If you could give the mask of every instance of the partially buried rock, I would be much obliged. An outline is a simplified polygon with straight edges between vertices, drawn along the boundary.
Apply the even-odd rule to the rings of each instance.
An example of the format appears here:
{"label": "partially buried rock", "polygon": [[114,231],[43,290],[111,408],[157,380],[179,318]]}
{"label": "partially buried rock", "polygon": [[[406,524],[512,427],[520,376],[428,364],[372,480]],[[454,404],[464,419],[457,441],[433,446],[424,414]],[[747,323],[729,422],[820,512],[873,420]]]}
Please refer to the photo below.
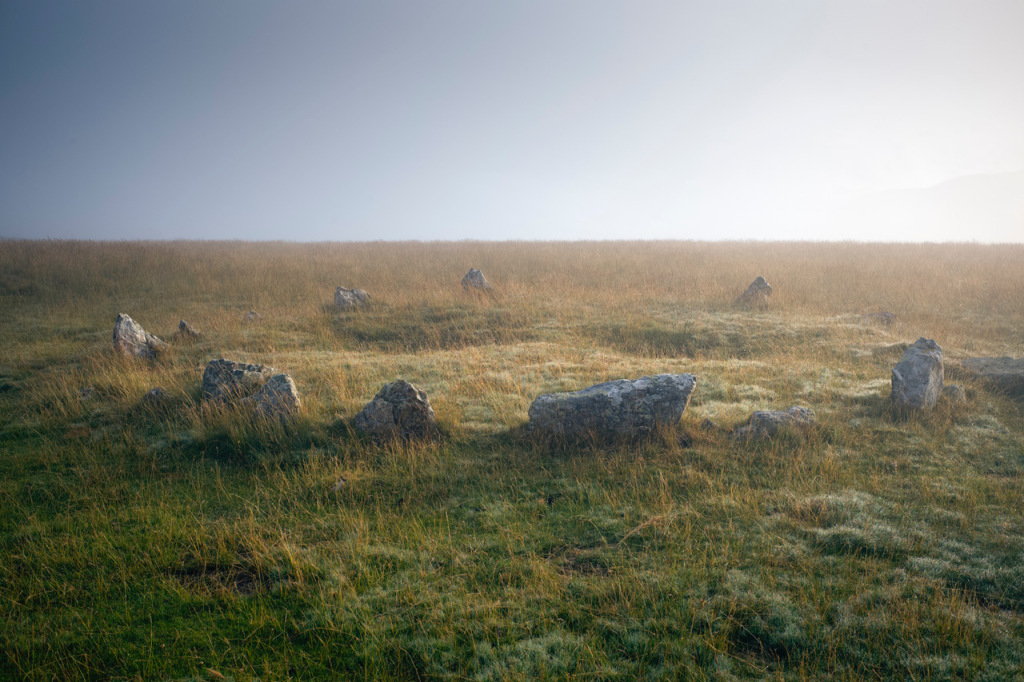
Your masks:
{"label": "partially buried rock", "polygon": [[732,431],[731,437],[735,439],[770,439],[777,435],[779,431],[788,428],[805,428],[814,424],[815,418],[814,412],[804,407],[795,406],[783,411],[755,411],[744,424]]}
{"label": "partially buried rock", "polygon": [[353,309],[368,304],[369,296],[365,290],[359,289],[347,289],[340,286],[336,289],[334,298],[336,306],[343,310]]}
{"label": "partially buried rock", "polygon": [[471,268],[462,279],[461,284],[464,290],[492,290],[493,288],[484,275],[481,270]]}
{"label": "partially buried rock", "polygon": [[933,340],[921,337],[907,349],[896,366],[892,369],[891,386],[891,398],[893,406],[901,410],[920,410],[933,408],[941,395],[943,387],[943,355],[941,347]]}
{"label": "partially buried rock", "polygon": [[258,321],[263,317],[259,313],[254,310],[251,310],[243,316],[243,321]]}
{"label": "partially buried rock", "polygon": [[431,434],[436,428],[435,414],[429,403],[426,393],[404,380],[398,380],[383,387],[369,404],[353,418],[353,425],[357,430],[378,438],[403,438],[407,439],[424,437]]}
{"label": "partially buried rock", "polygon": [[1024,358],[1016,359],[1009,357],[974,357],[963,360],[962,366],[968,373],[981,380],[993,389],[1018,398],[1024,397]]}
{"label": "partially buried rock", "polygon": [[186,341],[193,341],[199,338],[202,335],[192,327],[184,320],[180,320],[179,323],[178,329],[175,333],[175,338]]}
{"label": "partially buried rock", "polygon": [[243,402],[254,406],[258,414],[264,417],[286,417],[297,411],[301,406],[301,401],[295,383],[289,375],[281,373],[273,375],[255,394],[247,398]]}
{"label": "partially buried rock", "polygon": [[632,380],[622,379],[601,383],[575,392],[540,395],[530,406],[528,428],[557,437],[578,438],[593,435],[603,437],[632,437],[646,434],[660,426],[673,426],[678,422],[686,408],[696,384],[696,377],[691,374],[661,374]]}
{"label": "partially buried rock", "polygon": [[894,322],[896,318],[894,313],[886,311],[879,311],[866,314],[863,316],[866,321],[878,323],[887,326],[891,326]]}
{"label": "partially buried rock", "polygon": [[162,387],[158,386],[148,391],[143,397],[141,401],[142,405],[148,407],[158,407],[166,403],[169,397],[168,392]]}
{"label": "partially buried rock", "polygon": [[202,379],[202,400],[207,401],[217,401],[222,402],[247,398],[260,390],[275,373],[275,369],[262,365],[237,362],[223,359],[209,361],[204,371]]}
{"label": "partially buried rock", "polygon": [[942,391],[943,398],[954,404],[962,404],[966,403],[966,393],[964,387],[958,384],[944,384]]}
{"label": "partially buried rock", "polygon": [[155,358],[159,352],[166,348],[166,344],[159,338],[147,332],[127,314],[122,313],[117,316],[113,333],[113,345],[116,350],[127,356],[149,359]]}
{"label": "partially buried rock", "polygon": [[758,276],[737,299],[736,303],[740,305],[766,305],[773,291],[771,285],[767,282],[763,276]]}

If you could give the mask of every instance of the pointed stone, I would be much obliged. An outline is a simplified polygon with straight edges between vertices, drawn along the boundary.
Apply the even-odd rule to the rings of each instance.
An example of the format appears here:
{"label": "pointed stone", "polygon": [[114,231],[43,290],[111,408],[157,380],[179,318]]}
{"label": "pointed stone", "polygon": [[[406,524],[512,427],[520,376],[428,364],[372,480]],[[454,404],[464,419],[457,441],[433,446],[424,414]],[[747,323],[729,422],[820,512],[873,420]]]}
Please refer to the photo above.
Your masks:
{"label": "pointed stone", "polygon": [[147,332],[127,314],[122,313],[117,316],[113,332],[113,345],[116,350],[126,356],[148,359],[154,359],[167,345],[159,338]]}

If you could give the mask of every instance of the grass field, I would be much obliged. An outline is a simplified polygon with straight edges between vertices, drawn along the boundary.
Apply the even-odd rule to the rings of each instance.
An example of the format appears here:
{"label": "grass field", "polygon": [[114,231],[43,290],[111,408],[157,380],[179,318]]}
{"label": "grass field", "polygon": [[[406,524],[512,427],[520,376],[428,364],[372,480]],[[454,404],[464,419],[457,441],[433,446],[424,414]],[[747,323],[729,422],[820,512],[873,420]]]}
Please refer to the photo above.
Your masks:
{"label": "grass field", "polygon": [[[999,680],[1024,678],[1024,417],[1022,405],[958,374],[957,362],[969,355],[1024,355],[1024,246],[720,243],[406,243],[332,244],[5,242],[0,247],[0,675],[12,679],[832,679]],[[523,434],[529,402],[539,394],[668,371],[697,374],[695,396],[677,428],[639,443],[556,445]],[[304,407],[289,424],[254,423],[242,411],[200,409],[199,380],[206,361],[219,357],[264,363],[293,375]],[[374,444],[351,431],[349,421],[383,384],[402,377],[427,391],[445,436],[425,443]],[[947,381],[966,385],[967,405],[940,404],[931,414],[897,418],[887,410],[890,372],[906,345],[924,335],[944,347]],[[697,427],[705,417],[732,427],[756,409],[780,409],[804,404],[818,414],[814,429],[763,443],[740,443]],[[173,344],[156,363],[116,357],[109,336],[119,311]],[[737,309],[732,300],[759,274],[776,288],[764,310]],[[337,285],[366,288],[374,299],[367,309],[339,313],[330,305]],[[480,267],[497,289],[494,297],[467,295],[458,284],[469,267]],[[158,384],[171,393],[165,408],[142,408],[142,394]],[[172,342],[179,318],[203,332],[196,344]],[[861,317],[881,309],[897,314],[889,328]]]}

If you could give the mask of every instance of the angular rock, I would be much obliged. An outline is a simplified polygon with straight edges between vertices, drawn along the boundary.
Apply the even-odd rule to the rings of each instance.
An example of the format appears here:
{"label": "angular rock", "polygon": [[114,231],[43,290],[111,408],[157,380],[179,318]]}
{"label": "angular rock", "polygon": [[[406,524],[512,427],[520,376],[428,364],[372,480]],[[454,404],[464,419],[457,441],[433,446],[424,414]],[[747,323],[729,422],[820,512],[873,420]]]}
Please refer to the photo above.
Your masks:
{"label": "angular rock", "polygon": [[892,371],[891,386],[891,399],[894,407],[903,410],[920,410],[933,408],[942,392],[944,371],[942,348],[933,340],[921,337],[907,349]]}
{"label": "angular rock", "polygon": [[273,368],[262,365],[237,362],[224,359],[217,359],[209,362],[204,371],[202,379],[202,392],[201,396],[204,401],[217,401],[222,402],[247,398],[259,391],[276,372]]}
{"label": "angular rock", "polygon": [[942,391],[943,398],[954,404],[962,404],[966,403],[966,393],[964,387],[958,384],[944,384]]}
{"label": "angular rock", "polygon": [[261,319],[263,316],[254,310],[251,310],[243,316],[243,321],[256,321]]}
{"label": "angular rock", "polygon": [[159,352],[166,348],[166,344],[159,338],[147,332],[127,314],[122,313],[117,316],[113,332],[113,345],[116,350],[127,356],[149,359],[155,358]]}
{"label": "angular rock", "polygon": [[178,329],[175,333],[175,338],[182,340],[189,341],[198,339],[201,335],[201,333],[197,331],[184,320],[180,320],[179,323]]}
{"label": "angular rock", "polygon": [[964,370],[996,390],[1018,398],[1024,397],[1024,358],[1016,359],[1009,357],[972,357],[964,360],[962,366]]}
{"label": "angular rock", "polygon": [[769,439],[777,435],[779,431],[785,428],[803,428],[814,424],[815,418],[814,412],[804,407],[794,406],[782,411],[755,411],[744,424],[732,431],[731,437],[735,439]]}
{"label": "angular rock", "polygon": [[632,380],[624,379],[605,382],[575,392],[540,395],[530,405],[528,428],[559,437],[577,438],[589,435],[608,437],[627,437],[645,434],[660,426],[672,426],[678,422],[687,406],[697,379],[693,374],[661,374]]}
{"label": "angular rock", "polygon": [[740,305],[763,305],[767,304],[773,291],[771,285],[767,282],[763,276],[758,276],[736,300],[736,303]]}
{"label": "angular rock", "polygon": [[255,394],[243,400],[243,403],[252,404],[259,415],[267,418],[274,417],[286,417],[296,412],[301,406],[301,402],[297,388],[291,377],[287,374],[279,373],[270,377]]}
{"label": "angular rock", "polygon": [[466,290],[474,289],[483,290],[492,290],[493,288],[484,275],[481,270],[471,268],[461,280],[462,287]]}
{"label": "angular rock", "polygon": [[886,326],[891,326],[894,322],[896,318],[894,313],[886,311],[879,311],[866,314],[863,316],[866,321],[876,322]]}
{"label": "angular rock", "polygon": [[368,293],[361,289],[348,289],[340,286],[336,289],[334,298],[336,306],[343,310],[353,309],[367,304],[369,299]]}
{"label": "angular rock", "polygon": [[353,426],[358,430],[378,438],[403,438],[407,439],[424,437],[432,433],[436,426],[435,414],[429,403],[426,393],[404,380],[399,380],[384,386],[369,403],[353,418]]}
{"label": "angular rock", "polygon": [[163,404],[168,400],[169,396],[168,392],[162,387],[158,386],[148,391],[142,398],[141,402],[144,406],[151,407],[156,407]]}
{"label": "angular rock", "polygon": [[96,391],[94,387],[90,386],[86,386],[79,390],[79,399],[84,402],[91,400],[96,397]]}

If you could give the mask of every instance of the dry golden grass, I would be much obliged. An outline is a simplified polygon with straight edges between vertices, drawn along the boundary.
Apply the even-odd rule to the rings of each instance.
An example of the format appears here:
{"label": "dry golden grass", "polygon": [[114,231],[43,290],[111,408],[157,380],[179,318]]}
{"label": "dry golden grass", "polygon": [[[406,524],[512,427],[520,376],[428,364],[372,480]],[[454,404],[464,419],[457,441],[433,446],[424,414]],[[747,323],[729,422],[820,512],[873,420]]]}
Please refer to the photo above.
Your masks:
{"label": "dry golden grass", "polygon": [[[33,678],[249,679],[422,678],[1007,679],[1024,675],[1024,421],[1018,404],[956,373],[957,360],[969,355],[1024,355],[1024,246],[713,243],[402,243],[334,244],[1,242],[0,252],[0,590],[0,676]],[[542,392],[577,389],[607,379],[676,371],[698,374],[698,390],[679,427],[642,443],[567,447],[532,441],[518,433],[532,399]],[[216,356],[266,363],[294,376],[304,407],[292,424],[253,423],[245,413],[201,408],[197,388],[205,362]],[[353,435],[346,424],[384,383],[402,377],[426,389],[447,437],[435,443],[375,445]],[[967,384],[969,401],[917,418],[896,420],[886,409],[889,372],[905,346],[922,335],[944,347],[949,379]],[[818,426],[767,444],[738,444],[696,427],[705,416],[731,427],[753,411],[797,404],[816,410]],[[124,312],[167,341],[182,317],[204,333],[195,344],[176,343],[154,364],[115,357],[109,339],[116,313]],[[760,273],[776,288],[766,309],[737,309],[735,297]],[[337,285],[365,288],[374,299],[368,309],[339,314],[330,304]],[[480,267],[497,290],[493,296],[467,294],[458,282],[469,267]],[[141,408],[140,397],[156,384],[168,388],[173,402],[161,411]],[[863,312],[894,311],[891,328],[862,319]],[[250,308],[264,316],[257,323],[242,320]]]}

